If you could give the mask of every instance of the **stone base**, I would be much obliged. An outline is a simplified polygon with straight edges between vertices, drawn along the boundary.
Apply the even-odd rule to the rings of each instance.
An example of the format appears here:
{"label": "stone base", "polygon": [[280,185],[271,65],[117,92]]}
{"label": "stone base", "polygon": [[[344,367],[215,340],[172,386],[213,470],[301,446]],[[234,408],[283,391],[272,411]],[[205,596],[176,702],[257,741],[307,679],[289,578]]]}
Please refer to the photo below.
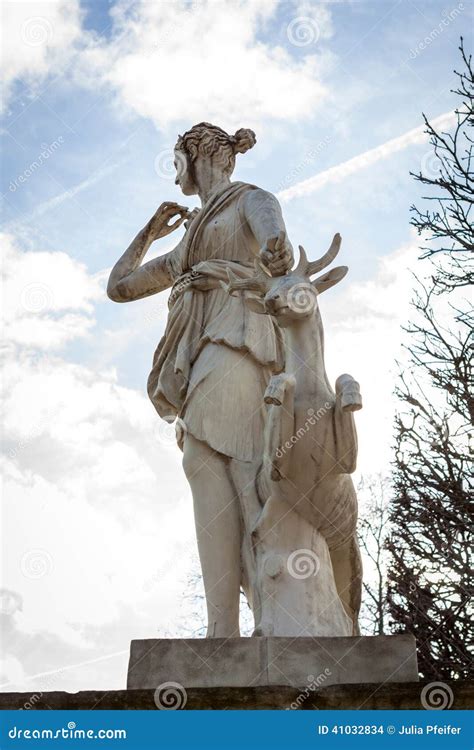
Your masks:
{"label": "stone base", "polygon": [[127,689],[154,689],[166,683],[173,682],[185,688],[253,688],[263,686],[286,686],[300,689],[307,687],[313,690],[322,686],[364,683],[392,683],[417,682],[418,676],[415,638],[410,635],[392,636],[320,638],[257,637],[226,639],[153,639],[132,641],[127,683]]}
{"label": "stone base", "polygon": [[[367,684],[337,685],[313,690],[284,687],[230,688],[191,688],[186,691],[186,701],[181,707],[185,710],[284,710],[288,709],[305,710],[420,710],[426,707],[421,702],[423,683],[387,684]],[[123,690],[119,691],[83,691],[76,693],[56,692],[0,693],[0,710],[8,710],[158,710],[154,690]],[[453,695],[452,710],[468,710],[474,708],[474,687],[472,683],[457,681],[444,683]]]}

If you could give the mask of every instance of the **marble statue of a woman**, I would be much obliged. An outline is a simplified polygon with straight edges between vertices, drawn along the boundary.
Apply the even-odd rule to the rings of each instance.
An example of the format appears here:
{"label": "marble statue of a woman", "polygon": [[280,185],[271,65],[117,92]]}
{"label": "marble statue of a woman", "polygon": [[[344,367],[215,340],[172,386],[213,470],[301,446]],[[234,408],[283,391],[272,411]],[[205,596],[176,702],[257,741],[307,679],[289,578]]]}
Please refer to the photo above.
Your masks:
{"label": "marble statue of a woman", "polygon": [[[255,146],[255,136],[252,130],[240,129],[232,136],[210,123],[199,123],[178,138],[175,148],[176,181],[185,195],[199,195],[201,208],[192,212],[177,203],[163,203],[111,271],[107,295],[116,302],[134,301],[170,288],[168,325],[155,353],[147,392],[161,418],[177,422],[177,439],[183,451],[183,466],[192,490],[198,546],[208,609],[208,637],[239,636],[239,594],[242,586],[255,615],[257,635],[348,635],[357,632],[357,613],[360,596],[360,564],[354,534],[356,511],[355,495],[348,485],[333,482],[323,497],[336,497],[330,508],[338,506],[351,519],[346,533],[329,534],[310,512],[299,513],[298,504],[284,497],[272,522],[266,513],[266,532],[258,534],[258,524],[272,489],[259,481],[269,426],[268,386],[285,370],[289,346],[284,327],[270,309],[256,309],[260,299],[253,282],[256,258],[268,282],[289,278],[294,258],[278,202],[272,194],[251,184],[230,181],[237,155]],[[185,235],[171,252],[141,264],[152,242],[179,228],[185,221]],[[328,417],[336,426],[331,438],[336,446],[343,431],[352,435],[352,425],[337,416],[337,396],[327,384]],[[307,577],[290,568],[296,554],[306,553],[319,569]],[[336,457],[338,481],[352,470]],[[319,379],[324,380],[321,330],[320,365]],[[319,444],[327,440],[329,426],[322,437],[313,433]],[[306,470],[301,464],[296,472],[296,478]],[[334,474],[332,464],[322,478]],[[321,415],[318,430],[326,423]]]}

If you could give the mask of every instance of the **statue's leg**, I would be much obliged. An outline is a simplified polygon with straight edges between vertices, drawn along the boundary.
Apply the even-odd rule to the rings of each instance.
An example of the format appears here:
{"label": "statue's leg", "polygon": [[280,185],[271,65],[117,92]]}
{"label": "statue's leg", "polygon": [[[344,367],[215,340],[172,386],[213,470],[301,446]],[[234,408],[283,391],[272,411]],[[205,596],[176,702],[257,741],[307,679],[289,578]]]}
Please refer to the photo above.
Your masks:
{"label": "statue's leg", "polygon": [[330,551],[331,559],[337,591],[346,612],[352,620],[353,624],[353,635],[359,635],[358,615],[360,610],[362,593],[362,561],[359,546],[355,533],[344,545],[335,549]]}
{"label": "statue's leg", "polygon": [[241,527],[239,505],[229,474],[229,459],[213,450],[204,442],[187,433],[184,440],[183,467],[192,490],[198,547],[206,597],[208,616],[208,628],[207,637],[239,637],[239,604],[241,573],[240,548],[241,544]]}

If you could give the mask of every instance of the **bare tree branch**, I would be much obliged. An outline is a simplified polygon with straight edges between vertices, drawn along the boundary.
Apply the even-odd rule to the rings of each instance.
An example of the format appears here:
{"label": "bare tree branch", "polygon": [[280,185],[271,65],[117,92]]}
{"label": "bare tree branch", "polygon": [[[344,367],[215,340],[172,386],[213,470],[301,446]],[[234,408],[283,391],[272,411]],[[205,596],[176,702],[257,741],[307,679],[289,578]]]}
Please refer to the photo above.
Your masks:
{"label": "bare tree branch", "polygon": [[474,431],[474,404],[472,362],[473,332],[472,304],[463,296],[463,288],[473,283],[472,256],[474,241],[471,210],[474,201],[473,142],[467,131],[474,125],[473,107],[474,85],[471,57],[466,54],[462,39],[460,48],[465,70],[458,75],[458,88],[453,92],[463,99],[457,111],[458,123],[453,135],[438,132],[424,119],[436,155],[440,161],[439,176],[432,178],[419,174],[413,177],[434,192],[425,198],[438,204],[435,209],[413,209],[412,225],[432,244],[423,248],[425,279],[417,278],[412,307],[413,315],[406,327],[406,362],[399,365],[400,372],[396,392],[400,405],[395,421],[395,456],[393,480],[394,493],[390,511],[391,530],[386,545],[390,557],[388,573],[388,604],[394,632],[413,632],[417,639],[420,673],[427,679],[472,678],[473,668],[467,647],[473,636],[473,574],[470,552],[472,541],[473,511],[472,438]]}

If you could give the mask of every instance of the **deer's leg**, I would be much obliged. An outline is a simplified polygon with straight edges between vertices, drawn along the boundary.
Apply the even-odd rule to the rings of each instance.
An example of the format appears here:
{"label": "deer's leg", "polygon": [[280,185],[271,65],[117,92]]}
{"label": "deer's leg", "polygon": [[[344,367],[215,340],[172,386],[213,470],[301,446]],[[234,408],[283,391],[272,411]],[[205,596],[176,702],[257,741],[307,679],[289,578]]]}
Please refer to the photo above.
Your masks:
{"label": "deer's leg", "polygon": [[362,401],[359,384],[350,374],[342,374],[336,381],[336,393],[340,398],[340,406],[344,412],[353,412],[362,409]]}
{"label": "deer's leg", "polygon": [[358,617],[361,605],[362,589],[362,561],[356,534],[355,534],[342,546],[330,551],[331,559],[337,591],[346,612],[353,622],[353,635],[359,635]]}
{"label": "deer's leg", "polygon": [[192,490],[198,547],[203,576],[208,616],[208,628],[207,637],[239,637],[239,605],[241,570],[240,550],[241,546],[241,529],[239,501],[229,474],[228,459],[210,448],[206,443],[198,440],[188,433],[184,437],[183,467]]}
{"label": "deer's leg", "polygon": [[350,375],[344,374],[339,377],[336,382],[336,401],[334,415],[335,437],[335,445],[337,468],[340,473],[352,474],[355,470],[357,459],[357,435],[354,416],[353,412],[362,408],[362,402],[359,385]]}
{"label": "deer's leg", "polygon": [[268,407],[264,435],[264,465],[269,468],[268,477],[271,481],[279,481],[288,469],[289,461],[289,452],[287,448],[291,448],[290,440],[294,430],[294,405],[295,377],[283,371],[281,374],[272,376],[265,392],[264,400]]}

